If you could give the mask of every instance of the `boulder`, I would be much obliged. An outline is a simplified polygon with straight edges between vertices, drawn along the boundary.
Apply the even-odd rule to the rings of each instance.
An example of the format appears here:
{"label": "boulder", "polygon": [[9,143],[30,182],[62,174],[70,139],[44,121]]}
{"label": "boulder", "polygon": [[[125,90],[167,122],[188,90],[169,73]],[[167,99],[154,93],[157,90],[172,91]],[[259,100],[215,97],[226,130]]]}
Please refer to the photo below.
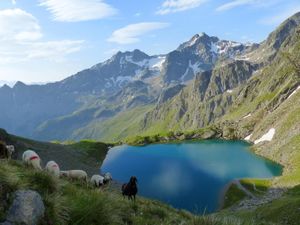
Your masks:
{"label": "boulder", "polygon": [[15,193],[15,198],[12,205],[9,210],[8,212],[7,221],[5,225],[10,223],[14,224],[35,225],[41,220],[44,215],[45,207],[41,197],[37,192],[29,190],[20,190]]}
{"label": "boulder", "polygon": [[201,136],[202,139],[209,139],[216,138],[217,132],[215,130],[211,129],[206,129],[208,130],[205,130]]}

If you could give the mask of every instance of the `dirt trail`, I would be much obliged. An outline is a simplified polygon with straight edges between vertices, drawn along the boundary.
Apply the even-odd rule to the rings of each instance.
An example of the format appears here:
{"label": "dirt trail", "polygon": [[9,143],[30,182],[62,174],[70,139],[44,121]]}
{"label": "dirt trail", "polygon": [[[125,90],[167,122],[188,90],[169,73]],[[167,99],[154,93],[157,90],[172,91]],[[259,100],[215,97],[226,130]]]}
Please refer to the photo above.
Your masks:
{"label": "dirt trail", "polygon": [[241,190],[249,197],[252,198],[256,198],[256,196],[254,195],[247,189],[241,184],[239,180],[234,180],[233,183],[234,184]]}
{"label": "dirt trail", "polygon": [[281,197],[286,190],[287,189],[279,188],[270,188],[266,191],[264,195],[256,196],[247,189],[241,184],[239,180],[237,180],[233,181],[233,185],[234,184],[248,196],[249,197],[243,200],[237,205],[233,206],[232,209],[236,211],[241,210],[252,210],[260,206],[268,203],[272,201]]}

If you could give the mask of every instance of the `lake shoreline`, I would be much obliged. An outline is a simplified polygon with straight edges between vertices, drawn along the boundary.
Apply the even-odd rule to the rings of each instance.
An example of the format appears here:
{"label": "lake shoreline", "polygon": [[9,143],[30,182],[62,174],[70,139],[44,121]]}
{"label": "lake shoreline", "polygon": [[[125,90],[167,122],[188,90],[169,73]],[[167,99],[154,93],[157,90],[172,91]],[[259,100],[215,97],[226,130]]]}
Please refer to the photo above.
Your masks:
{"label": "lake shoreline", "polygon": [[[241,146],[244,150],[241,152],[245,152],[239,156],[243,158],[249,154],[253,157],[262,161],[268,161],[272,165],[273,162],[270,160],[253,153],[249,147],[250,145],[249,143],[244,141],[238,140],[231,140],[215,139],[203,140],[196,139],[192,140],[181,140],[171,141],[167,143],[155,143],[140,145],[124,145],[123,147],[117,146],[120,148],[114,149],[108,155],[107,159],[109,163],[104,163],[104,167],[100,167],[102,172],[109,171],[113,173],[116,180],[120,183],[124,182],[128,177],[132,175],[132,171],[136,171],[133,173],[137,173],[138,177],[142,177],[144,180],[153,180],[147,177],[147,175],[139,172],[141,169],[135,167],[133,162],[139,161],[140,166],[147,171],[147,163],[155,167],[160,168],[162,166],[155,166],[156,164],[152,164],[150,159],[153,158],[153,155],[157,155],[154,157],[164,157],[161,159],[165,160],[167,159],[174,160],[174,154],[176,155],[178,151],[177,148],[181,148],[180,155],[175,159],[183,160],[187,160],[182,166],[186,164],[192,166],[197,164],[195,160],[196,160],[198,156],[203,159],[206,156],[202,154],[216,155],[217,157],[217,161],[213,160],[212,159],[211,164],[209,160],[207,162],[215,168],[217,168],[212,170],[213,173],[207,173],[204,177],[200,179],[200,183],[205,181],[202,180],[208,179],[207,176],[215,176],[219,177],[219,172],[218,166],[220,162],[224,167],[222,161],[225,161],[221,158],[217,156],[220,154],[225,154],[226,159],[230,159],[231,160],[226,160],[225,165],[229,166],[230,170],[226,173],[230,181],[230,176],[233,176],[234,179],[237,179],[234,177],[250,177],[254,179],[257,177],[270,177],[273,172],[268,176],[269,172],[258,173],[254,173],[249,170],[249,165],[253,165],[250,160],[248,166],[246,166],[244,170],[240,171],[236,166],[232,167],[229,165],[236,165],[233,161],[237,161],[232,157],[232,154],[237,154],[239,151],[237,146]],[[221,188],[218,184],[214,189],[217,190],[217,189],[221,190],[222,188],[222,193],[219,190],[217,195],[214,194],[214,201],[213,199],[206,202],[208,200],[201,201],[197,203],[206,204],[213,204],[214,209],[210,209],[208,213],[213,213],[217,212],[222,208],[225,196],[228,189],[233,181],[231,181]],[[201,188],[202,193],[209,193],[211,189],[209,187],[211,180],[206,184]],[[203,169],[198,169],[201,175],[205,170],[208,172],[210,167],[205,167],[206,163],[203,160]],[[139,156],[142,156],[142,158],[132,158],[136,151]],[[157,199],[154,195],[149,197],[149,192],[145,197]],[[124,172],[124,168],[126,171],[129,165],[131,173]],[[210,143],[214,143],[212,150],[209,149]],[[178,171],[185,171],[186,173],[186,168],[190,168],[190,166],[181,169]],[[140,162],[147,159],[149,161],[145,164]],[[164,144],[167,144],[165,151],[162,151]],[[158,175],[162,173],[158,171],[157,172],[153,171],[153,173]],[[124,150],[129,153],[122,153],[121,149]],[[187,154],[190,156],[187,159],[185,156],[183,156]],[[191,176],[193,177],[198,176],[203,177],[195,174]],[[190,171],[188,176],[195,172]],[[280,166],[276,163],[274,163],[275,166]],[[193,148],[194,153],[190,153]],[[209,201],[212,201],[216,203],[209,203]],[[277,171],[273,176],[276,174],[277,177],[278,172]],[[201,148],[204,152],[202,151],[198,152]],[[258,167],[263,164],[257,164]],[[176,205],[172,207],[179,208]],[[130,158],[128,158],[127,154],[129,154]],[[191,146],[187,149],[186,146]],[[186,153],[185,149],[189,151]],[[148,152],[146,155],[144,151]],[[197,155],[191,156],[196,153]],[[190,147],[194,145],[196,147]],[[263,166],[267,168],[269,166]],[[261,170],[265,172],[265,169]],[[179,176],[178,172],[176,176]],[[210,192],[213,193],[217,193],[217,192]],[[112,159],[114,161],[112,164]],[[198,168],[199,166],[194,167]],[[198,148],[198,144],[200,144]],[[248,160],[250,159],[244,158]]]}
{"label": "lake shoreline", "polygon": [[[149,142],[150,138],[146,138],[151,136],[144,136],[147,141],[145,142],[134,143],[126,142],[119,145],[126,144],[130,146],[143,146],[159,144],[178,144],[182,143],[186,141],[196,142],[213,140],[218,141],[236,141],[243,142],[249,145],[249,151],[253,153],[257,156],[263,159],[272,163],[278,164],[281,168],[281,172],[279,176],[276,176],[270,179],[272,180],[276,177],[278,177],[282,176],[283,172],[284,172],[285,166],[278,162],[261,154],[258,153],[255,149],[254,144],[253,142],[242,139],[234,138],[231,139],[219,137],[222,135],[216,135],[211,133],[210,135],[204,138],[194,137],[196,138],[191,138],[189,137],[184,139],[182,138],[183,132],[179,132],[171,137],[165,138],[167,137],[161,136],[160,140],[151,142]],[[228,182],[228,183],[223,189],[219,198],[219,205],[218,209],[214,212],[212,213],[215,213],[224,209],[225,199],[226,195],[227,195],[230,188],[235,182],[237,180],[233,180]],[[246,178],[244,178],[236,179],[239,181],[240,179],[244,179]],[[203,129],[207,130],[207,127]],[[218,137],[216,139],[216,136],[220,136]],[[251,178],[254,179],[258,179],[256,178]],[[268,179],[270,178],[265,178]]]}

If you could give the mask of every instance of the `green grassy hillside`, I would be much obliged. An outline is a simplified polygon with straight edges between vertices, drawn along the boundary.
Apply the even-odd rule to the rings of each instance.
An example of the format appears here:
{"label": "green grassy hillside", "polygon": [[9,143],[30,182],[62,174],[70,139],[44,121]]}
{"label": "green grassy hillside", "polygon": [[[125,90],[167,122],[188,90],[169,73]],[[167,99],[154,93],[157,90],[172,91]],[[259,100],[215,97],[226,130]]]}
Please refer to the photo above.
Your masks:
{"label": "green grassy hillside", "polygon": [[75,139],[86,138],[90,138],[107,142],[115,142],[124,139],[129,136],[139,134],[140,130],[140,122],[143,118],[145,113],[154,107],[151,104],[146,106],[139,106],[128,111],[122,112],[111,118],[104,121],[93,121],[86,126],[77,130],[72,134],[72,138]]}
{"label": "green grassy hillside", "polygon": [[228,114],[221,119],[234,121],[239,124],[239,127],[247,127],[248,131],[243,135],[245,137],[251,134],[250,140],[254,142],[265,134],[272,128],[276,131],[272,140],[259,143],[252,146],[252,150],[258,154],[278,162],[284,166],[284,168],[282,176],[269,180],[249,180],[241,181],[242,185],[256,196],[257,200],[249,200],[249,197],[240,194],[240,190],[236,190],[236,185],[232,184],[227,193],[229,205],[238,202],[231,209],[225,210],[220,214],[227,215],[233,215],[243,218],[256,218],[261,221],[269,221],[262,224],[299,224],[300,218],[299,212],[300,200],[299,190],[300,184],[300,91],[297,89],[300,85],[300,69],[293,62],[299,63],[300,37],[296,34],[291,41],[294,43],[293,47],[290,46],[275,57],[274,62],[259,73],[252,77],[249,82],[240,92],[238,99]]}
{"label": "green grassy hillside", "polygon": [[42,160],[42,165],[45,165],[48,161],[53,160],[57,162],[61,167],[62,170],[77,169],[82,169],[86,170],[90,174],[98,173],[101,165],[107,153],[109,144],[105,144],[100,142],[90,141],[85,141],[66,143],[65,144],[55,143],[42,142],[28,139],[8,134],[5,130],[0,129],[0,140],[4,140],[7,144],[11,144],[16,146],[16,153],[13,158],[21,159],[22,154],[25,150],[30,149],[35,150],[40,156]]}
{"label": "green grassy hillside", "polygon": [[139,225],[168,224],[177,225],[175,224],[206,225],[253,225],[252,221],[248,220],[238,219],[234,216],[220,216],[216,215],[206,216],[197,216],[183,210],[178,210],[160,202],[144,198],[138,196],[137,200],[135,203],[123,198],[120,191],[112,186],[107,186],[103,189],[99,190],[92,187],[75,182],[71,182],[65,179],[58,179],[51,176],[44,172],[39,172],[24,166],[20,161],[13,160],[9,162],[5,160],[0,160],[0,198],[1,202],[0,209],[0,222],[5,220],[7,211],[13,200],[13,192],[20,189],[28,189],[37,191],[42,197],[46,209],[44,218],[38,225],[62,225],[66,224],[79,225],[101,225],[105,224],[109,225],[124,224]]}

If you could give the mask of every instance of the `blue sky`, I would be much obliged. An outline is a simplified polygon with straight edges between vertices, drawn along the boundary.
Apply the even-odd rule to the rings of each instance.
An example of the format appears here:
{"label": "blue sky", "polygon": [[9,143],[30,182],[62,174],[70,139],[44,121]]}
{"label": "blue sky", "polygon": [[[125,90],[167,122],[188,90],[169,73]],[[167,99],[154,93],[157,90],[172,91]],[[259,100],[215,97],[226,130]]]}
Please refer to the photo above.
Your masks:
{"label": "blue sky", "polygon": [[0,0],[0,80],[11,81],[20,80],[24,82],[40,82],[60,80],[77,72],[107,59],[119,50],[123,51],[127,50],[140,49],[148,54],[163,54],[175,49],[181,43],[191,38],[194,34],[202,32],[224,39],[245,42],[260,42],[285,19],[300,10],[300,0],[163,0],[151,0],[147,1],[135,0]]}

